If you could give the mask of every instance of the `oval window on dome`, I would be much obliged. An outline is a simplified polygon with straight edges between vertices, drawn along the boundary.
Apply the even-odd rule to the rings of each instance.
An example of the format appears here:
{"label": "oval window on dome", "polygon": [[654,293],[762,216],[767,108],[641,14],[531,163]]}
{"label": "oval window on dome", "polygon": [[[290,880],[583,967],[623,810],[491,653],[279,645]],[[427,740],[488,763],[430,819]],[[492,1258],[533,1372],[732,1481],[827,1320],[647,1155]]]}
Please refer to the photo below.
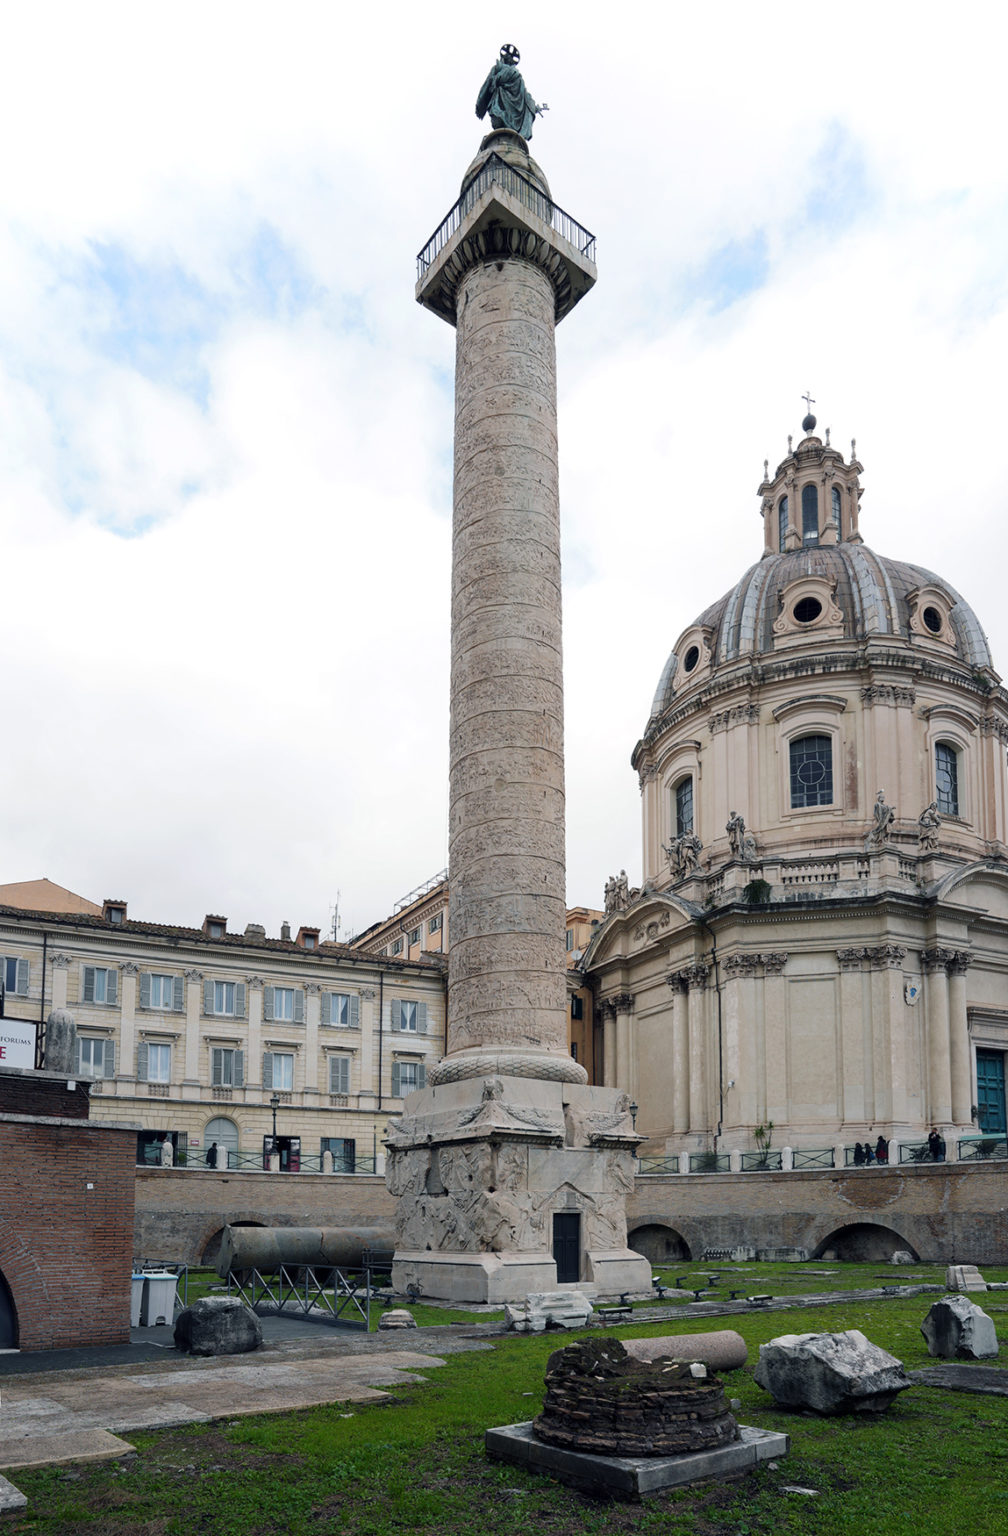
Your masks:
{"label": "oval window on dome", "polygon": [[943,627],[943,615],[935,606],[929,605],[924,608],[922,615],[923,623],[932,634],[939,634]]}
{"label": "oval window on dome", "polygon": [[684,657],[683,664],[685,672],[689,673],[693,671],[699,662],[700,656],[699,648],[695,645],[691,645],[687,650]]}
{"label": "oval window on dome", "polygon": [[823,610],[821,602],[816,597],[806,596],[796,603],[793,610],[793,617],[799,624],[810,624],[820,617]]}

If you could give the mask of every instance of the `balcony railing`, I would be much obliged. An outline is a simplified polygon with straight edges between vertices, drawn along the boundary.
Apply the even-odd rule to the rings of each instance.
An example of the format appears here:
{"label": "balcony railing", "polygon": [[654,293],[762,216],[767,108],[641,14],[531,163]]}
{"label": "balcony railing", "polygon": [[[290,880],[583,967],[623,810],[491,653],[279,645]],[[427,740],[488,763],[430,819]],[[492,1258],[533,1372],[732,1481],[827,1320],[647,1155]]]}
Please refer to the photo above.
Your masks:
{"label": "balcony railing", "polygon": [[418,279],[422,279],[447,243],[457,231],[466,215],[492,185],[496,185],[527,208],[590,261],[595,259],[595,237],[542,192],[540,188],[494,153],[487,161],[418,255]]}

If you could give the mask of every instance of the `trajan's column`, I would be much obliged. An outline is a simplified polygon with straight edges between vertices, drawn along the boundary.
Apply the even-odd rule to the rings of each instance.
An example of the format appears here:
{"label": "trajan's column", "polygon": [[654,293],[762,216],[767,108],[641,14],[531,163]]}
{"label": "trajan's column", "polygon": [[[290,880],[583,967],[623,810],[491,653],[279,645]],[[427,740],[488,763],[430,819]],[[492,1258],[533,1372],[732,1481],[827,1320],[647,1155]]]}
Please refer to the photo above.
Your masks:
{"label": "trajan's column", "polygon": [[448,1046],[389,1134],[388,1184],[397,1201],[394,1283],[435,1297],[501,1302],[573,1282],[601,1293],[650,1289],[650,1264],[627,1248],[625,1198],[633,1184],[634,1131],[625,1094],[587,1086],[585,1070],[568,1054],[566,1014],[563,717],[555,326],[595,283],[594,238],[554,204],[546,179],[527,148],[538,107],[524,87],[515,50],[506,45],[480,93],[476,111],[494,124],[463,180],[460,198],[419,257],[418,301],[456,327],[450,770]]}

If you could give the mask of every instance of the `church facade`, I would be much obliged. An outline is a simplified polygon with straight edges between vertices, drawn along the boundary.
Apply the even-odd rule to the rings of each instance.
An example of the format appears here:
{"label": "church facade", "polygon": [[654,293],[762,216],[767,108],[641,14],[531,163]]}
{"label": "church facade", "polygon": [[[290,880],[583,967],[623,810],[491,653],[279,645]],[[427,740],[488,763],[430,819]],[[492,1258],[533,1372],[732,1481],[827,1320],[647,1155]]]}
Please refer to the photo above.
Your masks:
{"label": "church facade", "polygon": [[607,913],[581,960],[601,1026],[602,1080],[632,1093],[645,1152],[698,1155],[784,1146],[811,1151],[878,1139],[921,1143],[934,1127],[945,1140],[1005,1132],[1005,1056],[1008,1051],[1008,702],[977,617],[948,582],[926,570],[872,553],[859,533],[862,465],[818,437],[810,414],[802,438],[761,485],[762,557],[679,637],[662,672],[649,720],[632,756],[643,796],[643,884],[638,892],[612,881]]}

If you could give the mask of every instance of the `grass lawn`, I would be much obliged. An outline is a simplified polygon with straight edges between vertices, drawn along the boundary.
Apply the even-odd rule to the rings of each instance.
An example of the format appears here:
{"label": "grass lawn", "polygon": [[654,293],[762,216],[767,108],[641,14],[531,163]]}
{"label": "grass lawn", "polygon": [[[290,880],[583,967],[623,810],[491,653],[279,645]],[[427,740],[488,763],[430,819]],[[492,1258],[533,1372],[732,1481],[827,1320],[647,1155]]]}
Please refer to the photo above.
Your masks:
{"label": "grass lawn", "polygon": [[[919,1329],[929,1298],[852,1299],[812,1310],[753,1312],[724,1320],[748,1341],[750,1365],[724,1377],[727,1395],[741,1399],[741,1421],[788,1432],[793,1447],[787,1458],[736,1481],[707,1484],[633,1505],[597,1501],[511,1466],[489,1463],[482,1450],[485,1427],[531,1418],[540,1408],[546,1358],[573,1335],[501,1338],[487,1351],[455,1355],[384,1406],[349,1405],[131,1436],[139,1454],[121,1463],[17,1473],[16,1481],[31,1501],[24,1515],[3,1517],[3,1534],[88,1532],[92,1536],[321,1536],[332,1531],[351,1536],[457,1536],[458,1532],[491,1533],[700,1533],[704,1536],[798,1533],[807,1536],[947,1536],[1008,1531],[1008,1400],[912,1387],[883,1416],[824,1419],[778,1411],[751,1376],[760,1343],[785,1332],[832,1331],[856,1326],[911,1368],[930,1363]],[[807,1266],[743,1266],[750,1291],[812,1290]],[[685,1314],[676,1324],[637,1323],[614,1331],[619,1335],[708,1330],[721,1322]],[[830,1286],[880,1284],[886,1266],[842,1266]],[[890,1271],[893,1281],[922,1281],[923,1267]],[[1005,1327],[997,1291],[985,1299],[1000,1331]],[[453,1314],[423,1307],[442,1323]]]}

